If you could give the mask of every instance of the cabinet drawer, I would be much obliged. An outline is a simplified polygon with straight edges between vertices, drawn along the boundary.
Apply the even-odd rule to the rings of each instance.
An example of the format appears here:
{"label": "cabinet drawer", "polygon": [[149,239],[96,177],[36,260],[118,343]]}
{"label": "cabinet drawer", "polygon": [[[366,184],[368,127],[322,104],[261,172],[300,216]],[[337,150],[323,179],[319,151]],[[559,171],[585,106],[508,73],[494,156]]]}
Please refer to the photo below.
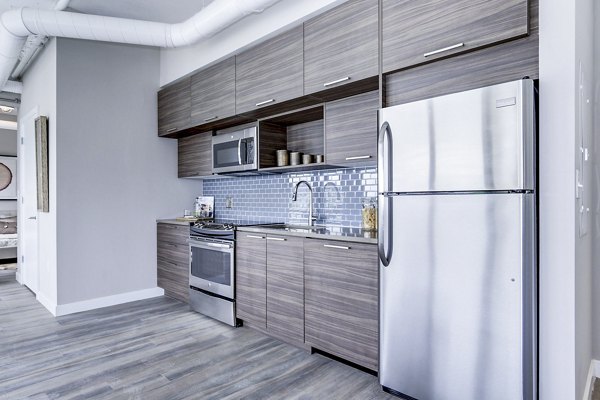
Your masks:
{"label": "cabinet drawer", "polygon": [[362,80],[377,75],[379,71],[379,61],[378,52],[379,44],[378,21],[378,0],[351,0],[305,23],[304,41],[305,73],[304,90],[305,94],[310,94]]}
{"label": "cabinet drawer", "polygon": [[485,46],[523,36],[528,35],[528,0],[491,0],[483,1],[461,0],[452,1],[440,0],[414,1],[406,0],[382,0],[382,56],[384,73]]}
{"label": "cabinet drawer", "polygon": [[303,28],[300,26],[283,33],[236,56],[236,112],[240,114],[275,105],[284,101],[303,96]]}
{"label": "cabinet drawer", "polygon": [[159,243],[164,242],[179,244],[187,244],[189,237],[190,227],[187,225],[182,225],[163,223],[157,223],[157,234]]}
{"label": "cabinet drawer", "polygon": [[358,165],[375,165],[377,161],[377,134],[378,130],[377,119],[377,113],[379,106],[379,91],[373,91],[333,102],[328,102],[325,107],[326,162],[331,165],[353,166]]}
{"label": "cabinet drawer", "polygon": [[305,339],[308,344],[373,370],[378,370],[378,263],[376,246],[372,245],[343,242],[314,240],[306,239],[304,245],[305,279]]}

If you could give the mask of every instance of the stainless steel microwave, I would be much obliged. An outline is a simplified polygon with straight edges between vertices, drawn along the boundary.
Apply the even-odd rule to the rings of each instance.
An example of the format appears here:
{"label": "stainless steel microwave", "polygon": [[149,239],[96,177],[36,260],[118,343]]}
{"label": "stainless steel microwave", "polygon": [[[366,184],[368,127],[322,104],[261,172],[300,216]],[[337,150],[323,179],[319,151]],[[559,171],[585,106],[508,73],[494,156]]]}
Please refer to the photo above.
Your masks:
{"label": "stainless steel microwave", "polygon": [[249,127],[241,127],[238,129],[229,129],[225,131],[217,132],[217,135],[212,137],[212,151],[213,167],[212,169],[214,174],[228,174],[251,171],[257,170],[257,126],[251,126]]}

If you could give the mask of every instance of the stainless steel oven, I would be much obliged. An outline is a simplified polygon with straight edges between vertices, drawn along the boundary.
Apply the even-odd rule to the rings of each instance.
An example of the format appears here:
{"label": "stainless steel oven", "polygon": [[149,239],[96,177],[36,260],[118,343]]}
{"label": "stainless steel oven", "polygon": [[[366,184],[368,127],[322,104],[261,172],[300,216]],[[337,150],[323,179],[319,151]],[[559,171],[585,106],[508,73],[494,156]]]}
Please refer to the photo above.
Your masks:
{"label": "stainless steel oven", "polygon": [[234,298],[235,288],[235,249],[233,240],[228,240],[190,236],[189,244],[190,252],[189,282],[190,288],[190,307],[196,311],[224,322],[235,327],[235,302]]}
{"label": "stainless steel oven", "polygon": [[258,166],[257,161],[257,129],[256,125],[250,126],[244,126],[217,132],[217,135],[212,137],[212,147],[213,173],[218,174],[227,174],[240,173],[257,170]]}

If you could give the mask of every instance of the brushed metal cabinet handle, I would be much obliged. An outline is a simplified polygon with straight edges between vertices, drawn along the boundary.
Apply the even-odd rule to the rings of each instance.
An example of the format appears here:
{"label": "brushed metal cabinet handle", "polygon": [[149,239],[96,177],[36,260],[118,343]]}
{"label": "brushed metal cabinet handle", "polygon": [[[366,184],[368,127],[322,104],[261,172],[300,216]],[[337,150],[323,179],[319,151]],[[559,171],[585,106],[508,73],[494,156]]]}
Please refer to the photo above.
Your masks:
{"label": "brushed metal cabinet handle", "polygon": [[247,238],[260,239],[265,239],[265,237],[253,235],[246,235]]}
{"label": "brushed metal cabinet handle", "polygon": [[352,248],[348,246],[344,246],[332,245],[324,244],[323,246],[327,248],[341,249],[345,250],[349,250]]}
{"label": "brushed metal cabinet handle", "polygon": [[340,83],[352,79],[348,76],[330,82],[324,83],[323,86],[326,87],[334,85],[338,83]]}
{"label": "brushed metal cabinet handle", "polygon": [[425,58],[430,56],[434,55],[451,50],[465,46],[464,45],[464,43],[462,42],[454,45],[453,45],[439,49],[425,53],[423,55]]}
{"label": "brushed metal cabinet handle", "polygon": [[167,131],[168,133],[177,131],[177,127],[175,127],[173,128],[167,129],[166,133]]}
{"label": "brushed metal cabinet handle", "polygon": [[211,117],[204,119],[205,122],[211,121],[217,119],[218,117],[219,116],[215,116]]}
{"label": "brushed metal cabinet handle", "polygon": [[366,155],[364,156],[359,156],[347,157],[344,159],[348,161],[353,160],[369,159],[373,157],[370,155]]}
{"label": "brushed metal cabinet handle", "polygon": [[256,103],[256,107],[257,107],[268,104],[275,101],[275,99],[268,99],[270,100],[261,101],[263,102]]}
{"label": "brushed metal cabinet handle", "polygon": [[285,241],[288,239],[283,238],[267,237],[267,240],[280,241]]}

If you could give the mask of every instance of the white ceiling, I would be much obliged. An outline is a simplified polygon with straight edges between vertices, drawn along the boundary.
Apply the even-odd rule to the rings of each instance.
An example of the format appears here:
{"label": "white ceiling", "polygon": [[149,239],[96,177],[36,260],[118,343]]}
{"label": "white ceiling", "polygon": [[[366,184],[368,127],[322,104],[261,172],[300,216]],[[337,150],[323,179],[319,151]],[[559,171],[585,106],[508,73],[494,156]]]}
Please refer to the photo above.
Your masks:
{"label": "white ceiling", "polygon": [[[169,23],[181,22],[199,11],[213,0],[100,0],[70,0],[68,11],[98,15],[137,19]],[[43,8],[50,9],[55,4],[55,0],[0,0],[0,13],[9,9],[23,7]]]}

